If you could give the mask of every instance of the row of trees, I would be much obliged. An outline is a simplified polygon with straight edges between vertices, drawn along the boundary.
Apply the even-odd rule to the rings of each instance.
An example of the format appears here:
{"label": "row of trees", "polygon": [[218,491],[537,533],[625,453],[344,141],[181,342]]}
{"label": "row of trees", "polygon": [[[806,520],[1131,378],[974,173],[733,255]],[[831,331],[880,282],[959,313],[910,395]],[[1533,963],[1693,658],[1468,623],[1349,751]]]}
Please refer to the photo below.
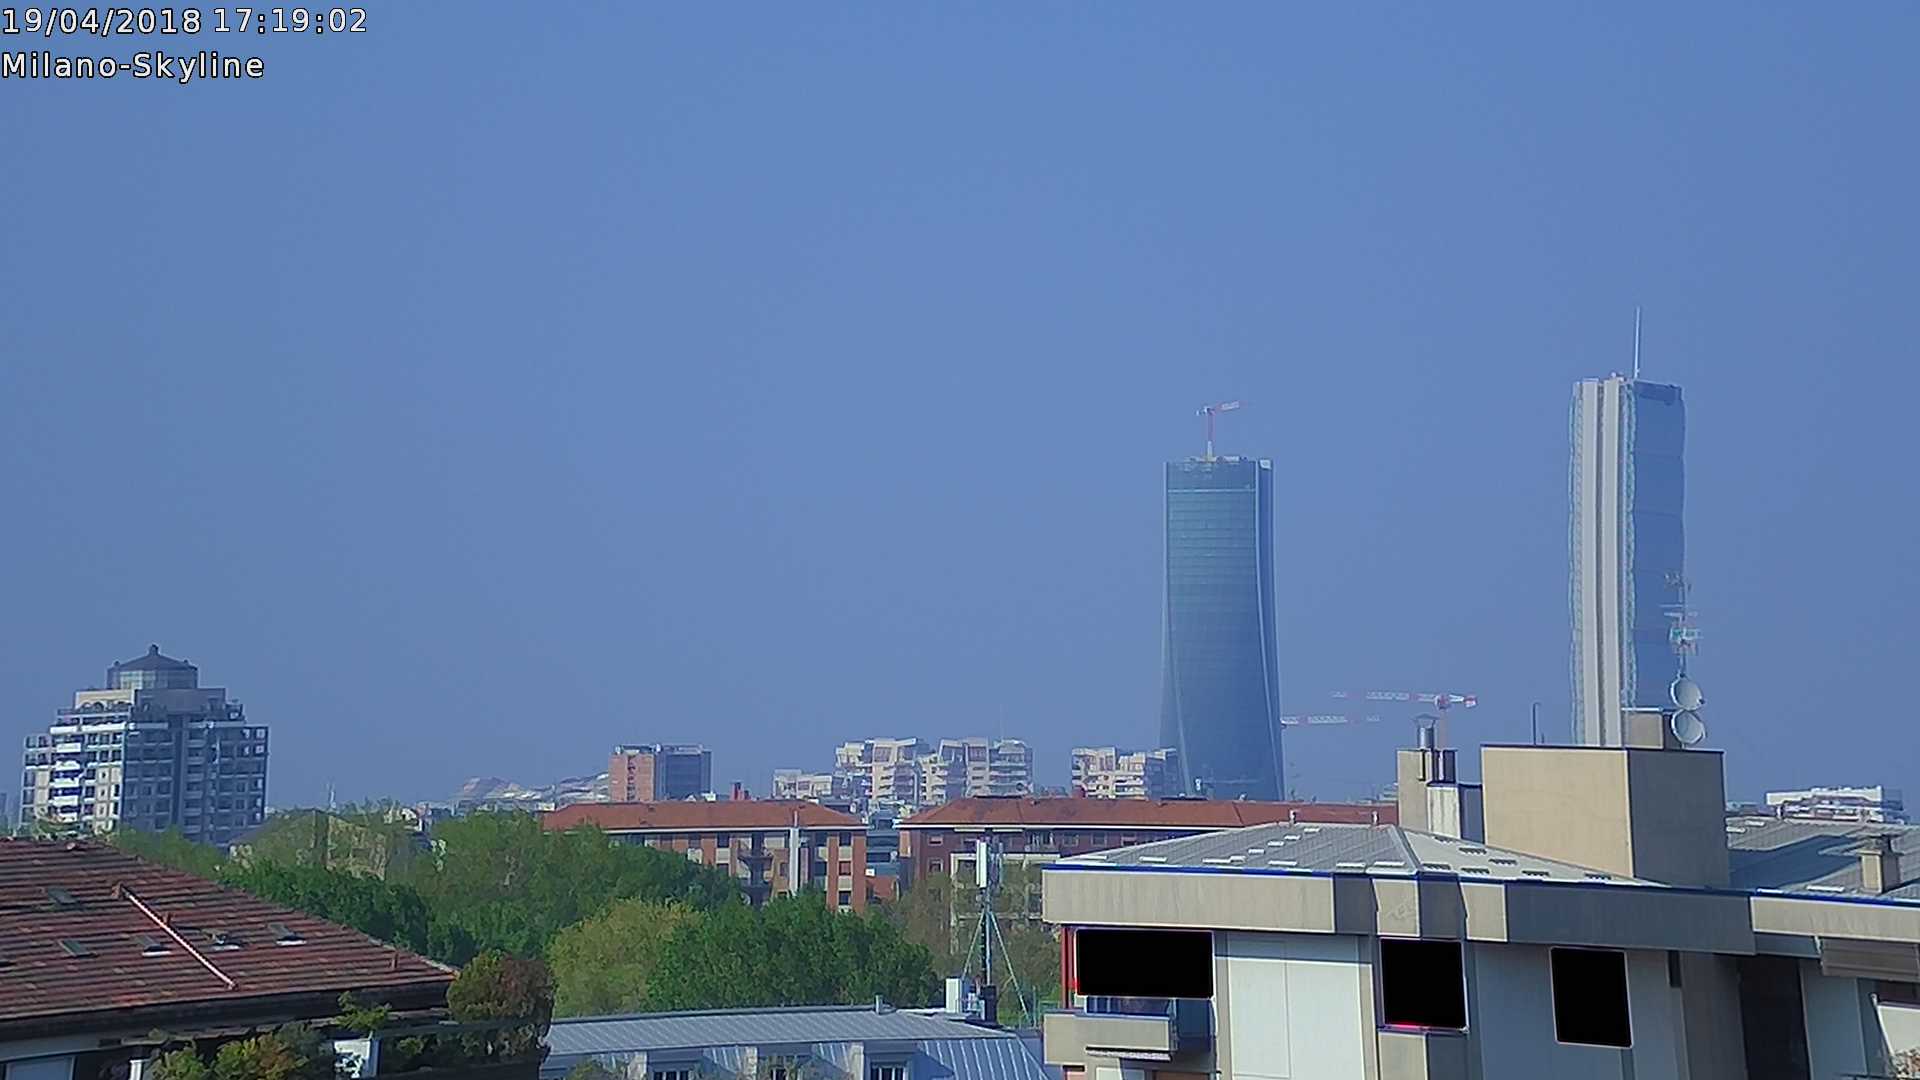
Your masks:
{"label": "row of trees", "polygon": [[[1041,1007],[1059,1004],[1060,956],[1057,936],[1039,917],[1040,870],[1037,866],[1008,862],[992,901],[1000,933],[993,943],[995,982],[1005,987],[1010,966],[1022,992],[1019,998],[1002,990],[999,1013],[1002,1022],[1018,1026],[1038,1025]],[[983,932],[979,890],[957,884],[947,875],[928,875],[917,882],[892,903],[882,908],[882,915],[898,929],[903,938],[926,949],[939,972],[967,972],[977,980],[982,977],[979,938]]]}
{"label": "row of trees", "polygon": [[931,951],[898,920],[838,912],[818,893],[748,907],[731,876],[672,853],[617,843],[590,826],[552,833],[527,813],[481,813],[437,826],[431,853],[391,864],[385,879],[288,856],[272,845],[250,845],[245,858],[232,858],[173,833],[116,832],[112,840],[124,849],[345,925],[459,967],[489,952],[550,961],[560,1016],[648,1010],[867,1002],[878,996],[903,1007],[933,1002],[952,950]]}

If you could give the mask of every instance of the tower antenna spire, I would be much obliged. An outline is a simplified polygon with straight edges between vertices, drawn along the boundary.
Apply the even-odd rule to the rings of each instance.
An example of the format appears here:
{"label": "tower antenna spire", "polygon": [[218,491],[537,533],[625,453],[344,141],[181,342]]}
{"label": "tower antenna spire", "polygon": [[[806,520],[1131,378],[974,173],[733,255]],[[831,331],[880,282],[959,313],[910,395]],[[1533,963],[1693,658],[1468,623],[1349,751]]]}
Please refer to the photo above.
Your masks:
{"label": "tower antenna spire", "polygon": [[1641,307],[1636,304],[1635,315],[1633,361],[1633,373],[1635,382],[1639,381],[1641,373]]}

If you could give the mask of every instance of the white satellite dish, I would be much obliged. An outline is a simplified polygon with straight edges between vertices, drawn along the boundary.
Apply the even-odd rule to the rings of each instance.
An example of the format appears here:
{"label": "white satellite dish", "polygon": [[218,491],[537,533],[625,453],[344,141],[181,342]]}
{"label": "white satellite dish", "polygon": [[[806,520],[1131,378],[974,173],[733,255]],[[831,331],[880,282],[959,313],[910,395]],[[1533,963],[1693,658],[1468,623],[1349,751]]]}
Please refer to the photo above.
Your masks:
{"label": "white satellite dish", "polygon": [[1685,711],[1697,711],[1704,703],[1704,695],[1696,682],[1686,675],[1681,675],[1670,684],[1670,697],[1676,708]]}
{"label": "white satellite dish", "polygon": [[1684,746],[1693,746],[1703,740],[1706,734],[1706,727],[1697,712],[1689,709],[1683,709],[1674,713],[1669,724],[1677,740]]}

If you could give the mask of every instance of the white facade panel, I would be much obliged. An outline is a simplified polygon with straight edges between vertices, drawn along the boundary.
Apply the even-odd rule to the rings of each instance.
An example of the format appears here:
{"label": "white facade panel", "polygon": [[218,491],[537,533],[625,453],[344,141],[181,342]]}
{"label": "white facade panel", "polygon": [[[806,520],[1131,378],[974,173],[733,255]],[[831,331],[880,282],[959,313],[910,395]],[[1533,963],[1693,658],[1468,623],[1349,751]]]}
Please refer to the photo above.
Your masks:
{"label": "white facade panel", "polygon": [[1338,935],[1269,935],[1237,934],[1224,936],[1227,973],[1228,1030],[1224,1035],[1232,1076],[1249,1080],[1309,1080],[1365,1076],[1365,1043],[1372,1033],[1366,1029],[1368,983],[1358,938]]}
{"label": "white facade panel", "polygon": [[[1801,966],[1801,986],[1806,1025],[1808,1060],[1811,1074],[1816,1077],[1849,1076],[1873,1072],[1866,1043],[1867,1031],[1879,1029],[1878,1019],[1871,1009],[1871,1001],[1862,992],[1860,981],[1854,978],[1821,975],[1817,961],[1802,961]],[[1873,1057],[1879,1056],[1875,1046]]]}

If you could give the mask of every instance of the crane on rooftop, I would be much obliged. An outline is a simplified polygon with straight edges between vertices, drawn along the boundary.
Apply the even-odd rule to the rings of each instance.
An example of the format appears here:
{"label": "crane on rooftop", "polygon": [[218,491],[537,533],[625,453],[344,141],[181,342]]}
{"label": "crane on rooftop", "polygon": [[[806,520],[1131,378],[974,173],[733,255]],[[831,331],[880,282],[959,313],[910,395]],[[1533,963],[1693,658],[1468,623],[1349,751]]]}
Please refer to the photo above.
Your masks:
{"label": "crane on rooftop", "polygon": [[1206,405],[1198,410],[1197,414],[1205,418],[1206,426],[1206,451],[1205,460],[1209,462],[1216,460],[1215,449],[1215,417],[1221,413],[1238,410],[1242,407],[1242,402],[1237,400]]}
{"label": "crane on rooftop", "polygon": [[[1477,695],[1445,692],[1419,692],[1388,690],[1361,690],[1357,691],[1335,691],[1331,696],[1340,701],[1362,703],[1369,710],[1383,704],[1423,704],[1433,706],[1438,715],[1434,721],[1437,746],[1445,747],[1445,720],[1449,711],[1455,708],[1475,708],[1478,703]],[[1284,726],[1317,726],[1380,722],[1382,716],[1370,711],[1365,713],[1325,713],[1281,716],[1280,723]]]}

